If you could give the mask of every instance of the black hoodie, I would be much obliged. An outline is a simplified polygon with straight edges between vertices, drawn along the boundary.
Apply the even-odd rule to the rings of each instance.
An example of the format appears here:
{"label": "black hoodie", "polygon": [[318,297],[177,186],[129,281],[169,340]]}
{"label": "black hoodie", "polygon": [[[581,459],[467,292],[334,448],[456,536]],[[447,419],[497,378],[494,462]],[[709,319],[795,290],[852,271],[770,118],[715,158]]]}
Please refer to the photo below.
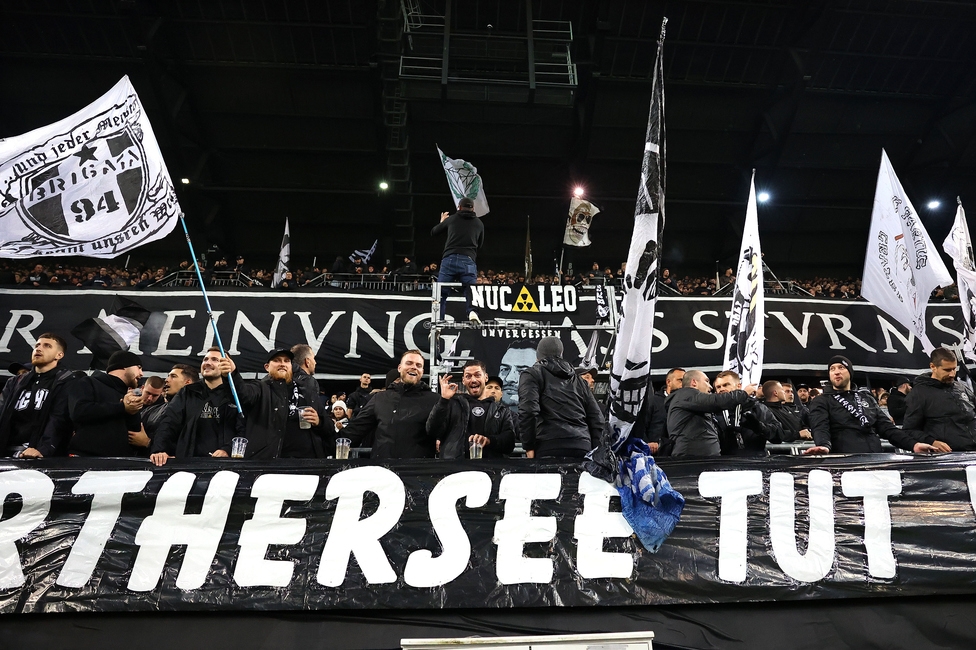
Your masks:
{"label": "black hoodie", "polygon": [[484,238],[484,226],[482,222],[473,211],[460,210],[432,228],[431,235],[436,236],[445,231],[447,232],[447,240],[444,248],[443,257],[455,254],[465,255],[476,261],[478,249],[482,246]]}
{"label": "black hoodie", "polygon": [[521,373],[519,384],[519,433],[524,449],[536,451],[536,456],[545,456],[549,450],[574,450],[589,451],[598,445],[605,422],[603,415],[589,387],[568,362],[559,357],[547,357]]}
{"label": "black hoodie", "polygon": [[922,431],[924,435],[923,440],[930,444],[937,440],[944,442],[954,451],[976,451],[976,412],[973,392],[962,382],[956,381],[946,384],[932,378],[929,374],[916,377],[912,384],[912,389],[907,398],[907,408],[904,418],[904,428]]}

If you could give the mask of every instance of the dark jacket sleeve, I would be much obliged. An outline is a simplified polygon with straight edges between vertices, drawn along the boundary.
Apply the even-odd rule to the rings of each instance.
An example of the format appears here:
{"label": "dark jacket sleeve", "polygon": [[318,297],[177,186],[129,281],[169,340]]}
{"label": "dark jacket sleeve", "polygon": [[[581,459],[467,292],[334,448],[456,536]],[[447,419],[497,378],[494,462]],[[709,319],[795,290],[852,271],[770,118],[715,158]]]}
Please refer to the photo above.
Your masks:
{"label": "dark jacket sleeve", "polygon": [[687,399],[680,406],[687,410],[697,412],[717,412],[723,410],[729,410],[738,405],[747,403],[750,398],[743,390],[736,390],[728,393],[721,394],[696,392],[689,395]]}
{"label": "dark jacket sleeve", "polygon": [[349,438],[353,447],[362,446],[363,441],[375,432],[378,423],[378,419],[375,413],[376,397],[372,398],[365,405],[345,427],[338,432],[337,436]]}
{"label": "dark jacket sleeve", "polygon": [[906,427],[900,429],[879,411],[877,419],[875,423],[875,431],[881,437],[886,439],[893,445],[899,448],[912,452],[915,444],[922,441],[924,434],[920,431],[911,430]]}
{"label": "dark jacket sleeve", "polygon": [[447,231],[448,227],[448,223],[450,222],[454,215],[452,215],[435,225],[431,230],[431,236],[435,236]]}
{"label": "dark jacket sleeve", "polygon": [[53,400],[49,413],[47,421],[35,447],[44,457],[59,456],[64,456],[73,430],[68,405],[67,393],[75,378],[71,377],[53,391],[49,399]]}
{"label": "dark jacket sleeve", "polygon": [[[925,406],[922,398],[918,396],[921,391],[915,390],[909,393],[905,401],[905,410],[903,413],[903,428],[909,430],[924,431],[925,421]],[[927,442],[931,443],[935,438],[931,436],[925,436]],[[895,413],[888,409],[892,416],[895,417]]]}
{"label": "dark jacket sleeve", "polygon": [[242,406],[246,411],[259,403],[262,395],[260,380],[245,381],[236,369],[229,377],[233,382]]}
{"label": "dark jacket sleeve", "polygon": [[[583,390],[584,395],[583,400],[587,425],[589,431],[590,437],[591,448],[599,446],[605,424],[605,420],[597,402],[594,396],[587,386]],[[580,383],[583,380],[577,378]]]}
{"label": "dark jacket sleeve", "polygon": [[450,406],[451,400],[440,397],[431,410],[426,423],[426,429],[429,435],[443,442],[452,428],[450,425]]}
{"label": "dark jacket sleeve", "polygon": [[530,368],[521,373],[518,389],[519,395],[518,411],[519,421],[519,432],[524,450],[529,451],[534,450],[536,441],[537,418],[540,412],[539,397],[539,388],[537,378]]}
{"label": "dark jacket sleeve", "polygon": [[817,397],[812,402],[810,406],[810,424],[811,432],[814,438],[815,445],[825,447],[829,449],[832,448],[830,429],[829,406],[826,398],[822,397]]}
{"label": "dark jacket sleeve", "polygon": [[760,425],[759,426],[767,441],[775,443],[781,442],[784,438],[784,429],[782,424],[764,404],[756,402],[753,406],[751,411]]}
{"label": "dark jacket sleeve", "polygon": [[122,417],[129,418],[121,401],[114,402],[97,401],[90,377],[83,380],[72,381],[68,390],[69,411],[72,422],[83,424],[90,424],[113,418]]}
{"label": "dark jacket sleeve", "polygon": [[513,452],[515,444],[515,433],[513,416],[510,409],[500,404],[496,404],[496,408],[500,414],[500,421],[499,430],[496,434],[485,436],[489,438],[491,446],[498,452],[502,454],[509,454]]}
{"label": "dark jacket sleeve", "polygon": [[186,391],[180,390],[173,400],[165,406],[158,426],[150,448],[151,453],[158,453],[165,452],[170,455],[175,455],[179,437],[183,424],[186,405]]}

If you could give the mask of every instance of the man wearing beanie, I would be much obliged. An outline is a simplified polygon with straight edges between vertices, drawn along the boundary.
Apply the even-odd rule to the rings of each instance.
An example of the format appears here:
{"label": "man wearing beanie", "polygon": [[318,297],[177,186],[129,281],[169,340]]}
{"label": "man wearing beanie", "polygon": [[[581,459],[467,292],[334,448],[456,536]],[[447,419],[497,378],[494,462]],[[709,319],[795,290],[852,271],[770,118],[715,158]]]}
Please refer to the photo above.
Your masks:
{"label": "man wearing beanie", "polygon": [[90,377],[81,377],[71,382],[68,388],[68,411],[75,433],[69,442],[68,454],[80,456],[127,457],[139,455],[137,449],[129,444],[130,432],[137,433],[142,431],[140,412],[143,406],[143,397],[132,394],[143,374],[141,360],[137,354],[120,349],[109,358],[106,372],[95,371]]}
{"label": "man wearing beanie", "polygon": [[563,346],[558,337],[543,337],[536,348],[537,363],[521,373],[518,390],[519,432],[523,446],[531,457],[562,457],[583,458],[585,454],[598,445],[605,421],[591,390],[583,379],[577,375],[573,366],[562,358]]}
{"label": "man wearing beanie", "polygon": [[882,453],[881,437],[897,447],[916,453],[927,453],[940,451],[935,446],[922,442],[922,435],[916,431],[898,429],[881,411],[871,394],[858,391],[852,382],[853,366],[848,358],[839,355],[831,358],[828,365],[829,383],[822,396],[811,402],[810,419],[815,446],[805,450],[803,454],[838,453]]}
{"label": "man wearing beanie", "polygon": [[[469,198],[462,198],[458,204],[458,210],[454,214],[442,213],[440,222],[431,229],[431,237],[447,232],[447,238],[439,271],[438,282],[461,282],[465,298],[467,315],[470,320],[480,322],[477,313],[472,310],[471,293],[470,287],[477,282],[476,258],[478,249],[482,246],[484,239],[484,225],[475,213],[473,201]],[[450,288],[441,289],[440,320],[445,320],[447,301]]]}

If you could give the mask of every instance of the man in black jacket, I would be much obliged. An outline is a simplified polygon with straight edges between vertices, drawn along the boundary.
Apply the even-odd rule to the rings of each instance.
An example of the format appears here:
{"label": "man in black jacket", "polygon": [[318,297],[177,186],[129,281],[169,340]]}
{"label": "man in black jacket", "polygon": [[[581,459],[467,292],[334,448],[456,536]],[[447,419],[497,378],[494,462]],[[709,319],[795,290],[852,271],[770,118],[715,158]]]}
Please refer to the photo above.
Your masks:
{"label": "man in black jacket", "polygon": [[[326,448],[321,437],[328,432],[323,426],[325,415],[316,386],[313,391],[308,381],[296,381],[293,372],[294,355],[289,348],[271,351],[264,368],[269,374],[261,380],[243,381],[237,373],[233,377],[244,412],[245,437],[249,440],[244,458],[265,460],[282,457],[301,458],[325,457]],[[229,359],[221,360],[221,375],[236,371],[236,365]],[[307,422],[311,427],[304,427],[301,420]]]}
{"label": "man in black jacket", "polygon": [[427,432],[427,422],[432,410],[440,398],[422,380],[424,369],[424,359],[420,350],[409,350],[402,355],[398,369],[400,381],[388,385],[386,390],[374,393],[364,407],[341,432],[352,441],[353,446],[372,446],[371,458],[378,459],[401,458],[436,458],[436,437]]}
{"label": "man in black jacket", "polygon": [[781,424],[783,432],[780,442],[793,442],[801,439],[813,439],[804,419],[805,408],[801,411],[797,410],[796,405],[790,402],[782,384],[775,380],[768,380],[761,385],[764,397],[764,405]]}
{"label": "man in black jacket", "polygon": [[[722,456],[767,456],[766,441],[776,443],[783,441],[783,426],[764,404],[753,399],[743,404],[739,404],[730,409],[721,411],[716,416]],[[742,389],[740,376],[729,369],[718,373],[715,380],[715,393],[721,395]],[[753,387],[749,386],[745,391],[748,395]]]}
{"label": "man in black jacket", "polygon": [[714,414],[725,410],[734,409],[737,405],[748,404],[751,398],[743,390],[735,390],[719,395],[711,394],[711,385],[706,375],[701,370],[689,370],[684,374],[681,388],[670,393],[666,401],[668,435],[675,441],[671,456],[718,456],[722,453]]}
{"label": "man in black jacket", "polygon": [[68,386],[68,411],[75,432],[69,443],[69,454],[80,456],[126,457],[138,456],[138,449],[130,445],[130,435],[142,431],[140,412],[143,406],[143,397],[132,394],[142,376],[141,359],[132,352],[120,350],[112,354],[108,361],[107,372],[97,371],[89,377],[80,377]]}
{"label": "man in black jacket", "polygon": [[30,370],[8,380],[0,394],[0,455],[27,458],[37,458],[64,455],[72,431],[70,421],[66,416],[66,387],[75,374],[70,370],[58,366],[64,356],[66,345],[61,337],[52,333],[46,333],[39,336],[33,350]]}
{"label": "man in black jacket", "polygon": [[840,355],[831,358],[828,367],[830,384],[821,395],[811,402],[811,427],[816,446],[806,449],[803,454],[838,453],[882,453],[881,438],[885,438],[897,447],[918,453],[926,453],[940,451],[936,446],[921,442],[921,434],[915,431],[898,429],[883,413],[870,393],[858,391],[851,381],[853,370],[850,360]]}
{"label": "man in black jacket", "polygon": [[[450,216],[447,212],[441,213],[441,221],[431,229],[431,236],[436,236],[446,231],[447,236],[437,282],[461,282],[466,304],[466,314],[471,321],[479,321],[478,315],[472,308],[470,286],[477,283],[477,271],[476,262],[478,249],[482,246],[484,239],[484,225],[475,213],[473,200],[463,197],[458,204],[458,211]],[[441,289],[440,320],[444,320],[446,314],[447,300],[451,287],[446,287]]]}
{"label": "man in black jacket", "polygon": [[370,373],[362,373],[360,379],[360,383],[356,390],[349,394],[345,401],[347,408],[351,409],[354,414],[363,407],[372,391],[371,384],[372,379]]}
{"label": "man in black jacket", "polygon": [[523,446],[531,457],[565,457],[582,458],[599,443],[605,420],[593,395],[586,383],[577,375],[572,365],[562,358],[563,344],[557,337],[543,337],[536,348],[537,363],[521,373],[518,390],[519,432]]}
{"label": "man in black jacket", "polygon": [[907,399],[912,389],[912,385],[908,378],[902,376],[895,379],[894,388],[890,391],[888,399],[888,411],[896,425],[902,426],[907,412]]}
{"label": "man in black jacket", "polygon": [[440,441],[440,459],[466,458],[470,443],[482,444],[484,458],[503,458],[514,450],[515,434],[510,410],[491,398],[486,399],[485,386],[488,379],[487,369],[483,362],[471,359],[464,365],[462,382],[468,393],[458,393],[458,385],[450,382],[450,374],[440,378],[440,399],[431,411],[427,421],[427,432]]}
{"label": "man in black jacket", "polygon": [[907,398],[907,408],[904,418],[904,428],[924,432],[924,441],[944,451],[976,451],[976,399],[971,389],[961,382],[955,380],[958,363],[954,353],[940,346],[931,353],[930,374],[916,377],[912,389]]}
{"label": "man in black jacket", "polygon": [[201,362],[201,374],[203,381],[190,384],[182,388],[167,406],[152,442],[150,460],[154,465],[162,466],[171,458],[203,457],[224,458],[229,456],[237,414],[230,389],[221,374],[221,357],[219,348],[211,347]]}

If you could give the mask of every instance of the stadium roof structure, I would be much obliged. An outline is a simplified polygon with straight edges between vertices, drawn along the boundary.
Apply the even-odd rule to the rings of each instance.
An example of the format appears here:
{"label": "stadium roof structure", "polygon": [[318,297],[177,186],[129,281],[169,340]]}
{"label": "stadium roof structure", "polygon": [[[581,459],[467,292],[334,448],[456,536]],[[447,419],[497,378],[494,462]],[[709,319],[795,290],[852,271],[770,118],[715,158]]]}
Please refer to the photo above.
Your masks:
{"label": "stadium roof structure", "polygon": [[[0,42],[0,137],[15,135],[72,114],[128,73],[147,108],[174,179],[187,178],[179,193],[199,248],[216,243],[227,255],[242,252],[255,262],[276,257],[284,216],[291,219],[293,260],[325,263],[380,239],[383,259],[412,254],[422,263],[438,260],[442,242],[429,239],[428,230],[452,206],[434,145],[479,167],[491,208],[481,267],[520,269],[527,215],[531,215],[536,272],[545,272],[560,243],[569,200],[576,184],[605,211],[594,220],[592,248],[577,253],[577,264],[618,265],[626,256],[650,93],[650,74],[662,17],[669,17],[665,49],[668,181],[664,263],[679,272],[711,272],[731,265],[738,245],[751,170],[771,197],[758,213],[766,260],[780,275],[860,274],[881,149],[885,148],[934,239],[941,242],[952,221],[956,196],[976,202],[976,4],[946,0],[768,0],[652,2],[641,0],[7,0],[4,4],[5,37]],[[175,235],[145,253],[183,254],[183,242]],[[934,197],[942,201],[936,211],[923,208]]]}

